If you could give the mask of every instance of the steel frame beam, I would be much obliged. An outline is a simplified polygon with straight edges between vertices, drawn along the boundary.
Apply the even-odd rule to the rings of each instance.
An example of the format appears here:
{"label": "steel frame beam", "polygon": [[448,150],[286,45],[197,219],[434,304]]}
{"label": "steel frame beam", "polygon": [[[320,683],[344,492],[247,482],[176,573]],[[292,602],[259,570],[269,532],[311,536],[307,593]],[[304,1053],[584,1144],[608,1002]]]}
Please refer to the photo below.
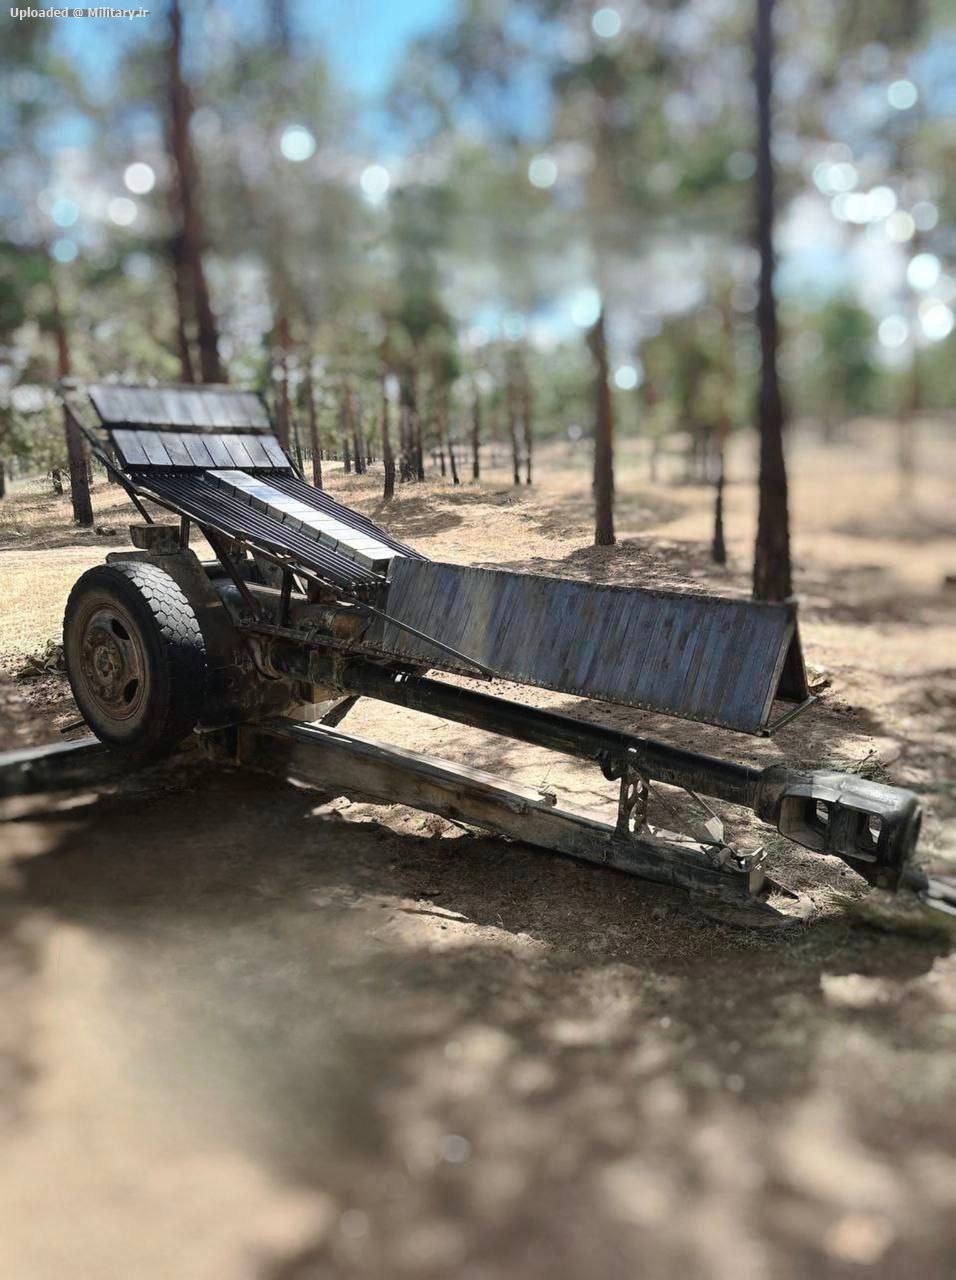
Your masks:
{"label": "steel frame beam", "polygon": [[303,724],[282,718],[204,735],[204,747],[215,759],[311,785],[323,792],[385,804],[401,803],[541,848],[624,871],[644,879],[686,889],[701,890],[734,903],[753,902],[750,866],[728,859],[721,864],[691,842],[679,843],[655,839],[644,832],[631,834],[626,825],[608,823],[584,809],[557,806],[552,795],[478,769],[346,733],[327,724]]}

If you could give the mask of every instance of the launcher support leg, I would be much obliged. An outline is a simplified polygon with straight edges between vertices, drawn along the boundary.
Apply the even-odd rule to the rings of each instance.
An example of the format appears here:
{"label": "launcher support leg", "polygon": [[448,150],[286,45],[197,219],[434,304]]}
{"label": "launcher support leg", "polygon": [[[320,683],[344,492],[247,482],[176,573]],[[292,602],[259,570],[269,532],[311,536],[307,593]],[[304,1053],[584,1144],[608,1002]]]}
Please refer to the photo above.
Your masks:
{"label": "launcher support leg", "polygon": [[707,854],[687,845],[634,836],[582,809],[559,807],[549,795],[484,771],[351,735],[326,725],[304,725],[283,719],[205,735],[205,745],[215,758],[314,786],[321,791],[387,804],[402,803],[542,848],[622,870],[648,880],[694,890],[737,903],[750,901],[747,870],[730,862],[719,868]]}
{"label": "launcher support leg", "polygon": [[123,757],[110,750],[93,737],[89,736],[76,741],[56,743],[42,747],[21,749],[0,755],[0,799],[79,788],[93,788],[116,781],[132,770]]}

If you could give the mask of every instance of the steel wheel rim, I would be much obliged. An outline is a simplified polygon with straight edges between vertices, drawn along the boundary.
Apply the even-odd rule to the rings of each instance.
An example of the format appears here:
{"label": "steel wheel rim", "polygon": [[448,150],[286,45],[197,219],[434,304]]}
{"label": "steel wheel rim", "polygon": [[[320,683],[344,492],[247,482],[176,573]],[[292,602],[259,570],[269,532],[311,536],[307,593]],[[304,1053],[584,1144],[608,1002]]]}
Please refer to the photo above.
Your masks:
{"label": "steel wheel rim", "polygon": [[115,601],[101,599],[90,602],[80,619],[77,631],[79,639],[79,659],[77,672],[83,693],[97,712],[107,720],[119,724],[135,721],[147,705],[150,688],[150,674],[148,658],[140,630],[128,611]]}

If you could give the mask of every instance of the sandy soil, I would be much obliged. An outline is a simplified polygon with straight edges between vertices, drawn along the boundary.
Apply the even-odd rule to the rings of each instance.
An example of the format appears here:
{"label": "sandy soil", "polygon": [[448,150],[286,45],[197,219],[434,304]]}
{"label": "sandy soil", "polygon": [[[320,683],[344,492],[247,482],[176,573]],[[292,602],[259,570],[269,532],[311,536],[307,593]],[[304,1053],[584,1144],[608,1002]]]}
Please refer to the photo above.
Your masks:
{"label": "sandy soil", "polygon": [[[859,895],[856,877],[813,855],[777,851],[779,878],[813,897],[818,914],[805,929],[773,936],[730,930],[690,910],[681,895],[470,833],[411,810],[367,805],[180,763],[131,779],[116,791],[11,804],[0,838],[0,1123],[6,1156],[0,1176],[0,1274],[20,1278],[316,1280],[321,1277],[671,1277],[950,1276],[956,1263],[956,1100],[951,1057],[956,1037],[956,966],[944,937],[864,928],[834,903],[833,889]],[[890,442],[876,424],[862,424],[844,448],[827,452],[799,443],[793,453],[795,545],[807,657],[831,678],[820,706],[767,742],[541,693],[530,697],[743,760],[837,761],[916,788],[927,806],[923,856],[946,860],[956,854],[956,807],[950,763],[956,726],[956,593],[941,586],[956,567],[951,491],[956,450],[928,432],[915,501],[901,509],[887,464]],[[333,488],[433,556],[618,581],[746,591],[753,526],[753,488],[740,480],[728,489],[729,568],[708,565],[709,494],[693,487],[648,488],[635,459],[621,458],[618,548],[589,549],[587,477],[561,453],[552,455],[533,491],[514,493],[501,470],[479,488],[415,487],[383,515],[371,483],[333,475]],[[0,650],[8,677],[55,634],[71,580],[121,541],[126,512],[106,489],[97,495],[98,519],[119,533],[85,538],[64,527],[64,505],[26,493],[3,507],[0,537]],[[553,787],[578,804],[607,805],[611,792],[594,770],[425,717],[360,703],[343,726]],[[10,745],[49,740],[76,716],[60,676],[0,688],[0,721]],[[743,839],[757,836],[741,814],[727,814]],[[747,476],[752,461],[741,452],[732,474]]]}

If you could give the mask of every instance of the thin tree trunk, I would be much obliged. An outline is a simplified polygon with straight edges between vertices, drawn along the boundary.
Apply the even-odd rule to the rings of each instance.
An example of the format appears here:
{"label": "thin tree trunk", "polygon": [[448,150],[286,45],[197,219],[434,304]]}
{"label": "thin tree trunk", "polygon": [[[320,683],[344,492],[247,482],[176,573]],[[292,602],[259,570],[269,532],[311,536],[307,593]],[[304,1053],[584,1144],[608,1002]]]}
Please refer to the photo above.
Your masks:
{"label": "thin tree trunk", "polygon": [[522,368],[521,397],[521,409],[522,431],[525,459],[525,484],[530,486],[532,482],[533,424],[533,401],[530,380],[526,368]]}
{"label": "thin tree trunk", "polygon": [[190,136],[190,123],[193,109],[190,90],[182,74],[182,17],[179,0],[170,0],[169,19],[170,29],[169,52],[169,141],[173,174],[174,208],[186,271],[191,289],[193,309],[196,321],[200,371],[203,383],[218,383],[226,380],[219,354],[217,322],[212,307],[202,259],[204,240],[202,216],[198,201],[198,170]]}
{"label": "thin tree trunk", "polygon": [[415,478],[422,483],[425,479],[424,457],[421,414],[417,411],[412,414],[411,423],[413,438],[413,456],[415,471]]}
{"label": "thin tree trunk", "polygon": [[6,469],[5,462],[0,458],[0,501],[6,497]]}
{"label": "thin tree trunk", "polygon": [[718,468],[715,485],[714,532],[711,551],[714,564],[725,565],[727,561],[727,553],[724,534],[724,522],[725,452],[724,434],[722,430],[718,429],[720,433],[718,443]]}
{"label": "thin tree trunk", "polygon": [[305,382],[307,421],[312,462],[313,485],[320,490],[323,488],[322,463],[322,444],[315,398],[313,376],[309,366]]}
{"label": "thin tree trunk", "polygon": [[390,440],[390,409],[387,388],[387,376],[384,369],[381,376],[381,428],[382,450],[384,470],[384,481],[383,498],[385,502],[391,501],[394,496],[395,482],[395,463]]}
{"label": "thin tree trunk", "polygon": [[181,234],[177,232],[172,237],[170,243],[170,251],[176,307],[175,333],[177,354],[180,362],[180,376],[182,381],[190,384],[196,381],[189,337],[189,332],[192,321],[191,288]]}
{"label": "thin tree trunk", "polygon": [[280,311],[276,319],[273,331],[273,343],[278,352],[277,370],[278,374],[275,399],[276,409],[276,434],[282,448],[289,452],[291,445],[291,406],[289,388],[289,355],[291,340],[288,319],[284,311]]}
{"label": "thin tree trunk", "polygon": [[760,443],[758,520],[754,564],[753,593],[757,599],[784,600],[792,594],[787,475],[783,445],[785,415],[777,368],[778,328],[773,284],[774,268],[774,179],[771,146],[772,114],[773,0],[757,0],[755,42],[755,82],[758,135],[756,156],[755,187],[757,238],[760,263],[757,311],[757,321],[761,357],[757,406],[757,421]]}
{"label": "thin tree trunk", "polygon": [[[64,428],[70,475],[73,520],[82,527],[91,528],[94,522],[92,508],[86,447],[80,430],[69,411],[64,406],[63,415]],[[51,265],[50,278],[53,306],[53,321],[57,352],[57,370],[59,379],[69,378],[71,372],[71,356],[67,331],[60,304],[55,274]]]}
{"label": "thin tree trunk", "polygon": [[[438,420],[439,445],[442,455],[443,463],[446,447],[452,480],[454,485],[460,485],[460,478],[457,467],[457,462],[452,441],[448,429],[448,405],[447,392],[442,392],[437,412]],[[444,464],[442,470],[444,475]]]}
{"label": "thin tree trunk", "polygon": [[412,481],[417,475],[416,443],[415,436],[415,420],[417,416],[417,389],[414,369],[406,368],[400,377],[400,461],[399,476],[402,483]]}
{"label": "thin tree trunk", "polygon": [[356,474],[364,474],[366,467],[365,456],[366,452],[362,433],[361,410],[356,405],[355,395],[351,387],[347,387],[346,393],[348,420],[351,432]]}
{"label": "thin tree trunk", "polygon": [[51,484],[54,495],[58,496],[62,496],[64,491],[63,485],[62,474],[60,468],[53,467],[50,474]]}
{"label": "thin tree trunk", "polygon": [[292,421],[292,442],[298,470],[300,474],[304,474],[304,458],[300,430],[297,416],[293,416]]}
{"label": "thin tree trunk", "polygon": [[595,393],[594,464],[595,528],[595,545],[612,545],[616,542],[614,526],[613,415],[606,343],[605,315],[603,309],[590,333],[590,345],[596,368]]}
{"label": "thin tree trunk", "polygon": [[480,395],[476,386],[473,393],[471,442],[472,458],[472,479],[477,482],[480,478],[481,415],[481,404]]}
{"label": "thin tree trunk", "polygon": [[412,478],[411,410],[407,404],[401,403],[400,410],[399,431],[400,435],[399,446],[399,478],[402,483],[409,482]]}
{"label": "thin tree trunk", "polygon": [[348,436],[343,434],[342,442],[343,465],[345,474],[350,474],[352,470],[352,463]]}
{"label": "thin tree trunk", "polygon": [[517,424],[518,415],[516,401],[518,397],[512,370],[506,388],[506,409],[507,429],[511,445],[512,457],[513,485],[517,486],[521,484],[520,469],[520,451]]}

